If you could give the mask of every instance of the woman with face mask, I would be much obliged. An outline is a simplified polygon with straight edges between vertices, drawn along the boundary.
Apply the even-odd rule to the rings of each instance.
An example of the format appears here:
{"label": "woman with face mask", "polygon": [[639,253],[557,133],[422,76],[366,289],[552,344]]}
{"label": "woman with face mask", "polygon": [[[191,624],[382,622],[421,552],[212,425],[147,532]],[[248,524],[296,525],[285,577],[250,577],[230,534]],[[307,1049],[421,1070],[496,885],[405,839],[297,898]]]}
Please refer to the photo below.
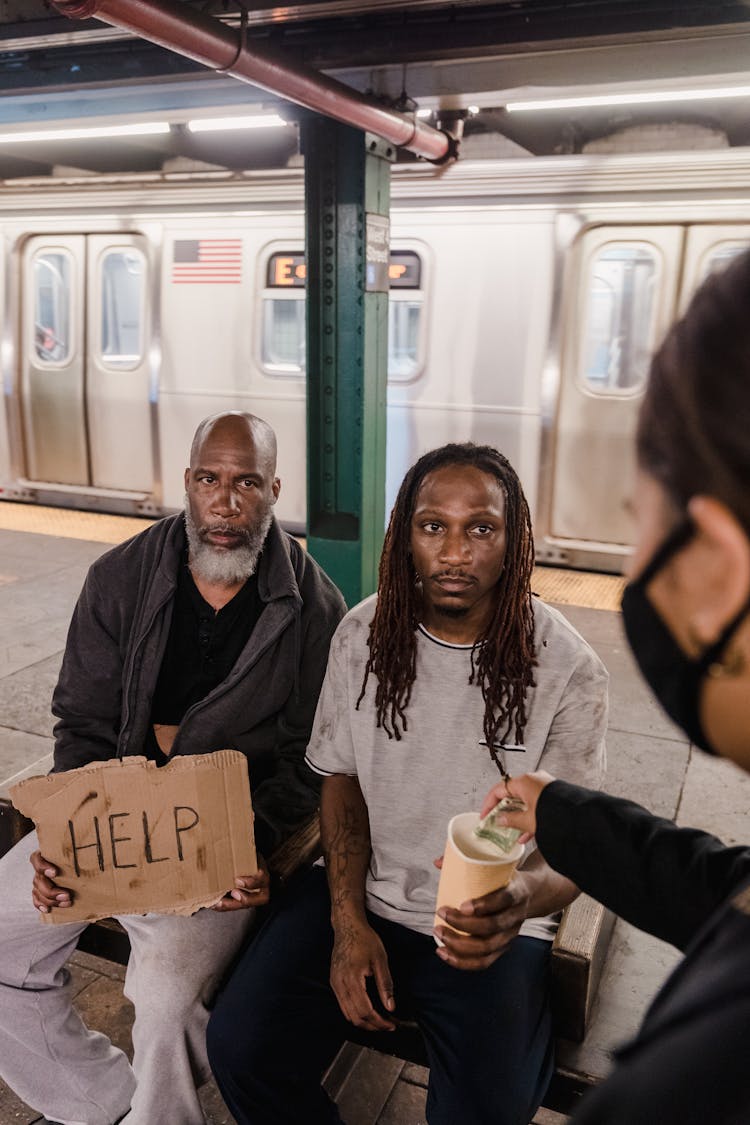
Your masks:
{"label": "woman with face mask", "polygon": [[[643,675],[669,715],[704,752],[725,756],[750,772],[750,254],[745,254],[722,273],[709,277],[655,356],[637,432],[638,476],[634,502],[638,538],[622,608],[627,637]],[[635,1040],[618,1051],[613,1074],[587,1096],[571,1121],[578,1125],[746,1125],[750,1122],[750,847],[726,847],[715,837],[656,818],[637,805],[536,774],[511,779],[510,792],[525,801],[527,812],[504,814],[499,821],[533,835],[547,863],[635,926],[677,946],[686,955],[652,1003]],[[482,813],[487,813],[510,789],[500,783],[488,794]]]}

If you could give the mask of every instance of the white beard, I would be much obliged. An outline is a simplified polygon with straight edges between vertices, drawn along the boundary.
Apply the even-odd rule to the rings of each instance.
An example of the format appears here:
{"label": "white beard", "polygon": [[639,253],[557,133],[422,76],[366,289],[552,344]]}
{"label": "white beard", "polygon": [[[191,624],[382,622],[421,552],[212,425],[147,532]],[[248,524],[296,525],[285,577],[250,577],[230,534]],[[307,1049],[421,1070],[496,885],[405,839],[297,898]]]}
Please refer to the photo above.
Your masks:
{"label": "white beard", "polygon": [[187,495],[185,501],[185,519],[189,553],[189,564],[193,575],[208,583],[229,586],[244,582],[254,574],[273,517],[270,506],[255,528],[241,532],[244,542],[230,550],[217,548],[201,537],[206,528],[198,528],[193,518]]}

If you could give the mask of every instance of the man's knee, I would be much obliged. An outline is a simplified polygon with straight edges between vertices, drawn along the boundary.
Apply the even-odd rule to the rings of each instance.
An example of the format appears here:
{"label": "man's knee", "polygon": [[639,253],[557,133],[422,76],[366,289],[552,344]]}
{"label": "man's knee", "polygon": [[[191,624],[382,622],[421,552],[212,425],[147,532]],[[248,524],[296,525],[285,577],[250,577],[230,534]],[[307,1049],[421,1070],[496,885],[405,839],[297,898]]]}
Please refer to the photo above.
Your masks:
{"label": "man's knee", "polygon": [[256,1018],[258,1013],[251,1008],[246,1009],[243,1014],[232,1004],[219,1002],[209,1020],[206,1036],[207,1054],[211,1068],[220,1083],[225,1080],[235,1082],[241,1079],[241,1084],[246,1087],[251,1084],[255,1075],[268,1075],[275,1061],[279,1061],[284,1055],[284,1040],[277,1042],[273,1034],[273,1025],[265,1020]]}
{"label": "man's knee", "polygon": [[175,959],[169,949],[142,951],[133,965],[129,966],[126,993],[133,1002],[136,1010],[136,1019],[156,1029],[161,1026],[173,1029],[189,1026],[199,1012],[205,1011],[212,1000],[218,985],[218,974],[211,969],[202,974],[191,971],[191,966]]}
{"label": "man's knee", "polygon": [[247,1054],[245,1046],[247,1027],[243,1027],[243,1037],[237,1034],[233,1021],[226,1019],[221,1011],[214,1011],[209,1020],[206,1036],[207,1057],[212,1070],[217,1078],[236,1072],[238,1068],[246,1064]]}
{"label": "man's knee", "polygon": [[38,847],[36,833],[31,833],[16,844],[0,861],[0,977],[0,983],[14,989],[27,989],[35,991],[61,987],[67,979],[61,971],[64,963],[74,948],[80,933],[85,927],[85,923],[62,925],[44,925],[32,901],[32,883],[33,873],[29,860],[30,853]]}

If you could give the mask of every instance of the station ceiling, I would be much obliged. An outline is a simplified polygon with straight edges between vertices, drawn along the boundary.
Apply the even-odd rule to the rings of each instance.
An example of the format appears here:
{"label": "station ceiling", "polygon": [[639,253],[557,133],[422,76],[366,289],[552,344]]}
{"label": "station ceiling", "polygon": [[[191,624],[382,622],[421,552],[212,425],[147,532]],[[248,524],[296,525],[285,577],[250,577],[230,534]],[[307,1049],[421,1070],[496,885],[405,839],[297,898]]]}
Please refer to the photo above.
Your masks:
{"label": "station ceiling", "polygon": [[[521,98],[589,93],[750,86],[750,0],[682,0],[677,4],[648,0],[479,0],[308,0],[282,5],[272,0],[173,0],[172,6],[196,10],[239,29],[243,7],[252,47],[324,73],[388,103],[431,112],[436,121],[463,116],[467,151],[545,154],[584,151],[599,139],[635,131],[667,144],[683,130],[704,136],[706,144],[750,145],[750,96],[687,102],[509,113],[506,104]],[[72,21],[58,15],[47,0],[0,0],[0,178],[46,174],[60,166],[88,171],[155,171],[179,161],[197,161],[231,168],[266,167],[285,163],[298,147],[294,126],[236,134],[190,133],[186,125],[193,117],[270,110],[296,117],[286,102],[96,20]],[[165,136],[110,140],[5,142],[4,134],[84,123],[99,125],[159,117],[173,126]]]}

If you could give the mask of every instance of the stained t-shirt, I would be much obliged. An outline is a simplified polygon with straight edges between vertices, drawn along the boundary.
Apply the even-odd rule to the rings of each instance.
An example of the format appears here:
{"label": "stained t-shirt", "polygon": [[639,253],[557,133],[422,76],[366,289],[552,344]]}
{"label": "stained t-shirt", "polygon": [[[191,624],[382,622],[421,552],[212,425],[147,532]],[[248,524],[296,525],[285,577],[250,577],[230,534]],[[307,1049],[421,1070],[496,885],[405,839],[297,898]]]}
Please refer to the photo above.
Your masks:
{"label": "stained t-shirt", "polygon": [[[471,646],[449,644],[432,636],[422,627],[418,629],[416,678],[406,713],[407,727],[400,740],[390,739],[376,721],[374,676],[370,676],[364,697],[356,710],[368,653],[367,636],[375,605],[375,595],[351,610],[340,624],[332,642],[326,675],[307,752],[307,764],[318,773],[357,776],[368,809],[372,852],[366,883],[366,904],[373,913],[422,933],[432,934],[439,873],[432,861],[443,853],[448,822],[457,813],[479,809],[486,793],[501,778],[485,743],[483,729],[484,705],[480,685],[471,682]],[[599,658],[560,613],[534,598],[535,684],[526,694],[527,723],[522,745],[497,751],[511,776],[543,768],[558,777],[589,787],[598,787],[604,773],[608,675]],[[555,918],[526,920],[520,933],[549,940],[555,935]]]}

